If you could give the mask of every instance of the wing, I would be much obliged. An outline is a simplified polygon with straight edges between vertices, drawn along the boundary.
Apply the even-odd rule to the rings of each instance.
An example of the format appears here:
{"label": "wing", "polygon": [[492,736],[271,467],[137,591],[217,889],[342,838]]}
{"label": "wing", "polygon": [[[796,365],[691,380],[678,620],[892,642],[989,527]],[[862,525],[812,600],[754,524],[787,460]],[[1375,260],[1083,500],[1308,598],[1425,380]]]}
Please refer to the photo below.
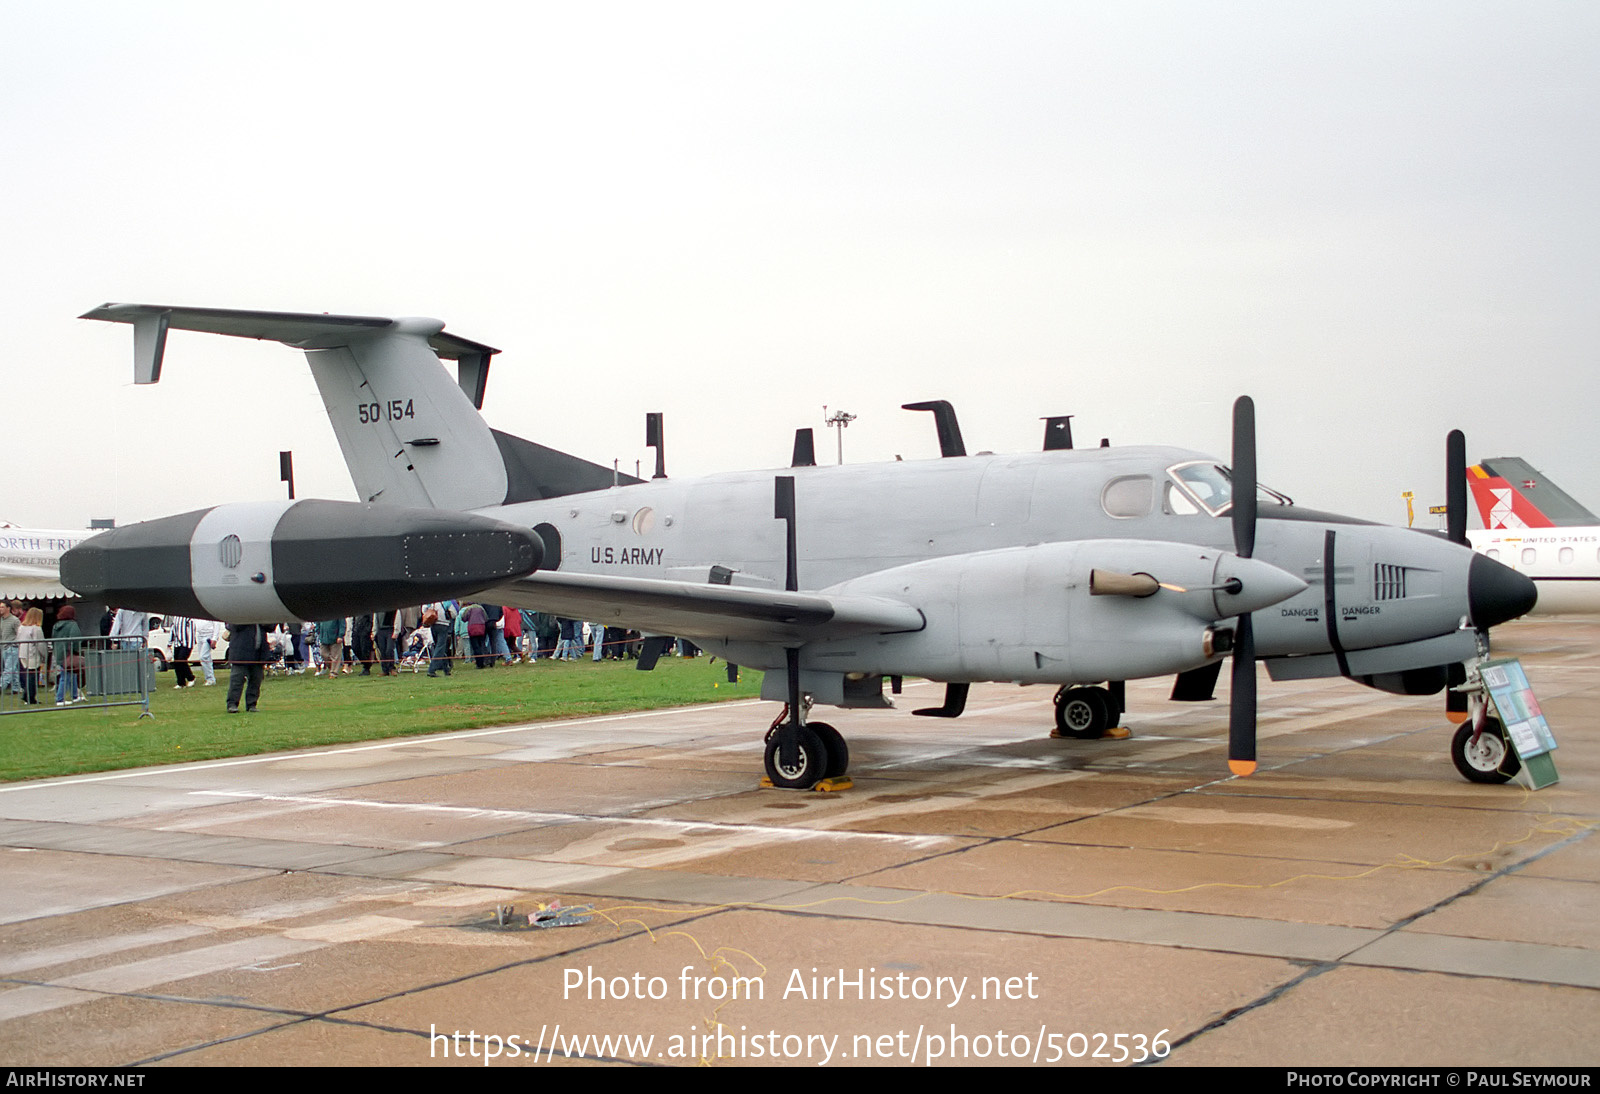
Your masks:
{"label": "wing", "polygon": [[484,595],[506,605],[649,632],[690,638],[769,642],[788,645],[863,634],[916,632],[926,625],[921,610],[885,597],[807,592],[802,593],[657,579],[549,571],[535,573]]}

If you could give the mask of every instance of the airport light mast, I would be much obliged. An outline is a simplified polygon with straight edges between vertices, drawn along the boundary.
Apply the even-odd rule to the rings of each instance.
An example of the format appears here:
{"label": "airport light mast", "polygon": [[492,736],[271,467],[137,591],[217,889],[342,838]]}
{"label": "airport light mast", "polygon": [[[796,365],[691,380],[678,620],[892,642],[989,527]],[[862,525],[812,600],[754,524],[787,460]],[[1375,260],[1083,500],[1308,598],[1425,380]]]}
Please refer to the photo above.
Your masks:
{"label": "airport light mast", "polygon": [[842,441],[844,430],[850,422],[856,420],[857,416],[840,410],[828,416],[828,407],[823,405],[825,423],[828,427],[837,429],[838,455],[838,464],[842,466]]}

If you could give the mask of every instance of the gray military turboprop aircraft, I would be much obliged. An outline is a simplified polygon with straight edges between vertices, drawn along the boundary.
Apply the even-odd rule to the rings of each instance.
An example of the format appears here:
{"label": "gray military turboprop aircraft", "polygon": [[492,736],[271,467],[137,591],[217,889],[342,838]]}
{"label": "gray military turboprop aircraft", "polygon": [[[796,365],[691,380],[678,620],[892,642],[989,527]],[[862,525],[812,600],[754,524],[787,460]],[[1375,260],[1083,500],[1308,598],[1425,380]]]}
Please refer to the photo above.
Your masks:
{"label": "gray military turboprop aircraft", "polygon": [[[1448,539],[1308,510],[1256,485],[1253,404],[1237,402],[1232,468],[1200,453],[1170,447],[1071,448],[1054,419],[1041,453],[967,456],[948,403],[911,404],[936,413],[943,459],[818,468],[797,436],[795,465],[783,472],[739,472],[683,481],[665,478],[656,427],[657,478],[645,482],[490,428],[479,415],[493,348],[443,333],[440,321],[108,304],[84,317],[134,325],[136,383],[158,381],[169,328],[279,341],[305,351],[362,502],[234,503],[107,532],[63,557],[63,581],[116,604],[244,622],[315,618],[477,592],[501,603],[688,638],[732,663],[766,670],[763,697],[788,702],[786,718],[767,736],[766,771],[776,786],[807,787],[846,771],[849,749],[837,729],[805,718],[806,700],[845,707],[884,707],[883,680],[913,674],[947,683],[944,705],[917,713],[958,716],[971,681],[1057,684],[1057,726],[1075,736],[1097,736],[1121,717],[1121,681],[1176,673],[1175,699],[1209,698],[1223,658],[1232,654],[1229,766],[1240,775],[1255,770],[1255,661],[1276,680],[1343,675],[1396,693],[1431,694],[1479,651],[1478,632],[1528,611],[1537,595],[1528,579]],[[456,383],[440,366],[440,357],[458,361]]]}

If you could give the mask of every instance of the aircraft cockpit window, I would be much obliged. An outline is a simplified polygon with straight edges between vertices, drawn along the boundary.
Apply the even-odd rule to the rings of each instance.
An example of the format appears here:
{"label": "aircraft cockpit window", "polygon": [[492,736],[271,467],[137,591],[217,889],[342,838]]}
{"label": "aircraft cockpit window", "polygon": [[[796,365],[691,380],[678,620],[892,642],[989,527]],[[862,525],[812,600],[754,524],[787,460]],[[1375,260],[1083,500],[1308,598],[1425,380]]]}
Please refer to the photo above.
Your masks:
{"label": "aircraft cockpit window", "polygon": [[[1203,509],[1214,516],[1221,515],[1230,508],[1232,500],[1231,474],[1228,468],[1212,463],[1197,462],[1168,468],[1168,472]],[[1258,482],[1257,487],[1258,504],[1274,505],[1293,505],[1292,499]],[[1169,490],[1169,499],[1177,495]],[[1180,512],[1175,506],[1171,511]]]}
{"label": "aircraft cockpit window", "polygon": [[1201,511],[1192,499],[1175,483],[1168,482],[1164,484],[1164,511],[1169,514],[1176,515],[1196,515]]}
{"label": "aircraft cockpit window", "polygon": [[1145,475],[1117,477],[1108,482],[1102,493],[1102,504],[1106,513],[1114,518],[1125,519],[1145,516],[1151,511],[1154,494],[1154,484],[1152,479]]}
{"label": "aircraft cockpit window", "polygon": [[[1169,473],[1199,505],[1212,515],[1219,515],[1231,502],[1231,482],[1225,469],[1215,464],[1203,463],[1192,463],[1169,468]],[[1176,496],[1178,492],[1172,491],[1168,496]]]}

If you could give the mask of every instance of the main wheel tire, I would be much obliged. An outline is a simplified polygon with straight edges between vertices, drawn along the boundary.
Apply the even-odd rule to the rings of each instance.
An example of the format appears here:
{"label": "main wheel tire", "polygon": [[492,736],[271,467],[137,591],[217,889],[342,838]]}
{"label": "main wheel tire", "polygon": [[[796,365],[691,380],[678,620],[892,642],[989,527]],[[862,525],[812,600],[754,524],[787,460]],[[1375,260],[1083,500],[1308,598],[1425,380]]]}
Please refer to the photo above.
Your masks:
{"label": "main wheel tire", "polygon": [[799,729],[796,763],[791,767],[782,767],[779,762],[779,732],[772,732],[767,739],[765,751],[765,766],[768,777],[776,788],[808,789],[825,776],[829,758],[821,740],[809,726],[802,725]]}
{"label": "main wheel tire", "polygon": [[1100,689],[1088,687],[1075,687],[1067,690],[1058,697],[1055,707],[1056,728],[1061,735],[1081,739],[1093,739],[1101,737],[1109,726],[1108,704]]}
{"label": "main wheel tire", "polygon": [[1520,771],[1521,761],[1505,742],[1499,720],[1489,717],[1476,743],[1472,743],[1473,727],[1470,721],[1462,724],[1452,738],[1451,754],[1455,767],[1461,775],[1470,781],[1487,784],[1504,784]]}
{"label": "main wheel tire", "polygon": [[827,758],[823,777],[830,778],[842,776],[847,772],[849,763],[849,752],[847,743],[840,732],[829,724],[820,722],[809,722],[805,726],[816,734],[823,745]]}

